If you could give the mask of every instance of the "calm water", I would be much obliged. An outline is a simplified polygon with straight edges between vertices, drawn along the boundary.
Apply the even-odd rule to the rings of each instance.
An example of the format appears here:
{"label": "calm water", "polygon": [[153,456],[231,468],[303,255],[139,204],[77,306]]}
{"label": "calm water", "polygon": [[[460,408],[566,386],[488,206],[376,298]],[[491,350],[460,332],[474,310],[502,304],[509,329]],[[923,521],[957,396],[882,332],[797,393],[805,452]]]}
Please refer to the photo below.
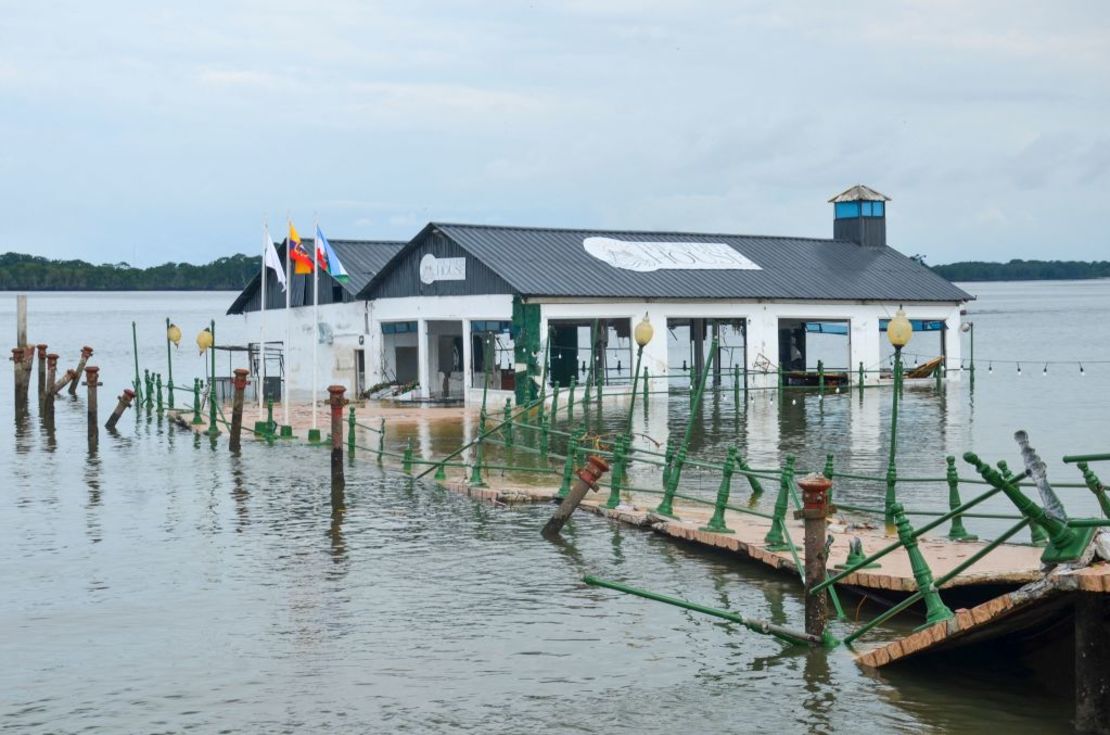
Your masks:
{"label": "calm water", "polygon": [[[977,732],[988,726],[1016,732],[1069,732],[1070,705],[1025,671],[978,669],[864,674],[845,651],[797,651],[734,626],[579,583],[587,572],[793,625],[801,622],[802,600],[792,581],[593,517],[576,517],[559,547],[537,535],[549,507],[493,508],[421,483],[411,486],[363,461],[348,469],[347,512],[330,509],[325,454],[304,446],[247,446],[238,458],[156,420],[127,415],[117,437],[102,432],[98,454],[84,451],[84,401],[59,401],[56,432],[46,433],[35,413],[25,425],[13,424],[11,368],[0,371],[0,420],[14,439],[0,443],[0,466],[9,480],[0,496],[0,661],[0,729],[16,732],[274,732],[395,730],[401,732],[672,732],[688,723],[708,732]],[[1057,460],[1063,453],[1103,450],[1110,378],[1110,340],[1092,339],[1110,319],[1110,282],[972,285],[978,374],[973,394],[968,383],[907,388],[901,423],[900,475],[942,476],[944,454],[972,449],[1018,464],[1011,433],[1025,427],[1058,481],[1079,479]],[[214,316],[220,341],[246,342],[238,320],[220,317],[232,294],[31,295],[30,335],[73,362],[81,343],[92,343],[102,372],[102,420],[132,371],[130,321],[138,322],[141,366],[164,369],[164,316],[172,316],[186,334],[174,368],[179,383],[204,370],[191,339]],[[781,405],[762,394],[736,412],[730,391],[707,402],[695,441],[701,456],[720,456],[736,443],[755,466],[776,464],[791,451],[804,467],[818,467],[831,451],[842,470],[882,474],[890,393],[877,390],[858,395],[788,394]],[[686,396],[653,399],[636,427],[659,441],[686,426]],[[909,506],[942,508],[945,488],[923,483],[899,488]],[[417,432],[429,453],[450,449],[473,427]],[[874,505],[881,487],[842,481],[838,497]],[[1060,491],[1073,513],[1093,508],[1085,490]],[[690,492],[714,492],[716,478],[687,471]],[[13,339],[14,298],[0,300],[0,322]],[[979,518],[967,524],[982,535],[998,529]],[[633,481],[657,488],[658,477],[642,472]],[[602,420],[616,426],[622,413],[614,405]],[[1047,368],[1045,359],[1085,362]],[[407,437],[394,431],[390,445],[400,447]],[[889,637],[913,622],[880,632]]]}

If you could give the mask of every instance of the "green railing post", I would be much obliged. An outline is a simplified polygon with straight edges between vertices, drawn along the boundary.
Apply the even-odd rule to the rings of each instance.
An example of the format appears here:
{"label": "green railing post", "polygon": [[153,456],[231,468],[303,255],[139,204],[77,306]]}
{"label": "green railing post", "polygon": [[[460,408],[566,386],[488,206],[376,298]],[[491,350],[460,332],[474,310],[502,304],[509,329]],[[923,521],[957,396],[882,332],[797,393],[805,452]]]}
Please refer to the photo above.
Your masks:
{"label": "green railing post", "polygon": [[145,397],[143,401],[143,406],[149,410],[153,405],[153,383],[149,369],[143,369],[143,384]]}
{"label": "green railing post", "polygon": [[777,367],[777,387],[780,394],[784,387],[784,377],[782,367],[780,363]]}
{"label": "green railing post", "polygon": [[614,443],[610,480],[611,484],[610,493],[605,505],[606,509],[614,509],[621,503],[621,489],[624,482],[625,469],[626,465],[627,439],[626,435],[619,435]]}
{"label": "green railing post", "polygon": [[160,416],[163,412],[163,387],[161,374],[157,373],[155,377],[156,389],[156,411]]}
{"label": "green railing post", "polygon": [[864,366],[862,361],[860,361],[858,367],[858,379],[857,383],[861,391],[865,388],[865,379]]}
{"label": "green railing post", "polygon": [[565,498],[569,492],[572,483],[574,470],[581,436],[580,432],[575,432],[568,440],[567,452],[563,470],[562,483],[555,497],[559,499]]}
{"label": "green railing post", "polygon": [[141,381],[137,350],[137,329],[136,322],[132,321],[133,348],[134,368],[134,388],[136,395],[136,408],[142,405],[143,399],[143,388]]}
{"label": "green railing post", "polygon": [[552,403],[550,413],[552,421],[556,421],[557,417],[559,400],[560,389],[560,385],[556,382],[553,387],[552,398]]}
{"label": "green railing post", "polygon": [[819,394],[822,395],[825,393],[825,376],[823,362],[819,359],[817,365]]}
{"label": "green railing post", "polygon": [[1004,492],[1024,516],[1044,529],[1049,537],[1049,544],[1040,558],[1043,563],[1050,564],[1076,560],[1084,553],[1094,536],[1095,528],[1069,528],[1065,521],[1052,516],[1022,493],[1014,479],[1007,479],[984,462],[974,452],[967,452],[963,456],[966,461],[975,466],[981,476],[993,486]]}
{"label": "green railing post", "polygon": [[647,366],[643,366],[643,386],[642,390],[643,394],[643,400],[645,411],[647,410],[649,397],[649,370]]}
{"label": "green railing post", "polygon": [[1087,462],[1078,462],[1077,467],[1081,472],[1088,489],[1094,494],[1099,504],[1101,511],[1106,518],[1110,519],[1110,498],[1108,498],[1103,485],[1095,473],[1090,470]]}
{"label": "green railing post", "polygon": [[444,481],[447,479],[446,474],[446,468],[444,463],[440,461],[440,463],[436,465],[436,469],[433,478],[436,481]]}
{"label": "green railing post", "polygon": [[276,425],[273,416],[273,399],[267,399],[267,418],[266,422],[267,426],[267,434],[272,437],[276,434]]}
{"label": "green railing post", "polygon": [[638,345],[635,367],[632,374],[633,379],[630,396],[630,401],[626,432],[631,433],[632,429],[633,415],[638,389],[638,382],[640,374],[642,355],[644,347],[642,345]]}
{"label": "green railing post", "polygon": [[385,440],[385,421],[384,417],[380,417],[379,422],[377,461],[377,465],[382,465],[383,461]]}
{"label": "green railing post", "polygon": [[[1031,522],[1029,525],[1031,545],[1039,547],[1046,547],[1049,543],[1049,539],[1044,530],[1035,522]],[[1009,469],[1008,464],[1005,460],[998,460],[997,465],[1001,477],[1007,481],[1013,480],[1013,472]]]}
{"label": "green railing post", "polygon": [[[947,468],[946,477],[949,488],[949,509],[954,510],[959,508],[962,503],[959,493],[959,479],[955,463],[957,459],[951,455],[946,457]],[[956,515],[952,519],[948,538],[957,541],[970,541],[977,540],[978,536],[968,533],[965,529],[961,515]]]}
{"label": "green railing post", "polygon": [[727,456],[722,469],[722,479],[717,493],[713,515],[706,525],[699,530],[727,534],[735,533],[727,527],[725,516],[726,507],[729,501],[731,480],[737,459],[737,447],[729,447]]}
{"label": "green railing post", "polygon": [[550,417],[546,415],[539,416],[540,424],[540,435],[539,450],[542,461],[547,462],[549,450],[549,425]]}
{"label": "green railing post", "polygon": [[407,475],[411,475],[413,467],[413,442],[411,437],[409,437],[403,453],[402,466],[402,472]]}
{"label": "green railing post", "polygon": [[785,521],[789,503],[795,456],[787,454],[785,458],[786,463],[782,470],[779,489],[774,508],[771,528],[765,537],[764,542],[767,549],[773,551],[788,551],[791,547],[786,535],[788,531]]}
{"label": "green railing post", "polygon": [[356,415],[354,405],[349,405],[348,422],[348,450],[351,456],[354,457],[356,446]]}
{"label": "green railing post", "polygon": [[896,502],[896,483],[897,479],[896,462],[898,405],[900,398],[901,372],[901,347],[895,347],[894,359],[893,378],[894,385],[891,414],[890,448],[886,480],[886,493],[884,501],[884,514],[888,523],[893,520],[893,507]]}
{"label": "green railing post", "polygon": [[733,388],[734,408],[734,412],[739,413],[740,407],[740,370],[739,365],[733,365]]}
{"label": "green railing post", "polygon": [[211,354],[211,367],[209,393],[209,407],[210,419],[207,434],[213,438],[217,436],[221,433],[217,424],[216,370],[215,361],[215,349],[216,345],[214,320],[210,320],[210,331],[212,335],[212,344],[210,348]]}
{"label": "green railing post", "polygon": [[[751,496],[753,500],[763,494],[764,490],[758,478],[751,474],[747,474],[747,479],[751,488],[752,492]],[[745,473],[751,473],[751,469],[741,456],[737,461],[737,466]]]}
{"label": "green railing post", "polygon": [[[826,461],[822,473],[830,481],[834,479],[834,455],[829,452],[826,456]],[[831,486],[828,492],[828,501],[832,506],[833,502],[833,489]]]}
{"label": "green railing post", "polygon": [[691,405],[691,418],[687,423],[683,441],[676,455],[668,477],[663,499],[655,511],[659,515],[673,517],[673,498],[677,490],[692,434],[693,428],[696,423],[695,418],[699,413],[702,397],[715,359],[718,352],[718,339],[712,339],[709,358],[706,362]]}
{"label": "green railing post", "polygon": [[864,553],[862,547],[862,540],[858,537],[853,537],[849,542],[849,550],[845,562],[833,566],[837,569],[861,568],[877,568],[881,566],[877,561],[859,566],[867,557]]}
{"label": "green railing post", "polygon": [[194,378],[194,399],[192,424],[195,425],[203,424],[204,422],[201,416],[200,380],[198,378]]}
{"label": "green railing post", "polygon": [[506,399],[503,411],[502,434],[503,440],[507,448],[512,448],[514,443],[513,426],[511,411],[511,399]]}
{"label": "green railing post", "polygon": [[168,391],[168,407],[171,411],[175,409],[174,387],[173,383],[171,342],[169,338],[169,331],[171,323],[168,317],[166,318],[167,336],[166,336]]}
{"label": "green railing post", "polygon": [[576,375],[572,375],[570,382],[568,393],[567,410],[567,422],[573,421],[575,392],[577,381]]}
{"label": "green railing post", "polygon": [[664,453],[664,464],[662,470],[663,488],[665,491],[669,484],[669,479],[672,465],[673,466],[676,450],[670,437],[668,437]]}
{"label": "green railing post", "polygon": [[482,477],[482,469],[484,449],[484,443],[482,438],[486,432],[486,421],[487,421],[485,409],[480,410],[479,421],[479,433],[475,448],[475,457],[470,476],[469,484],[474,487],[487,487]]}
{"label": "green railing post", "polygon": [[954,618],[954,614],[943,602],[935,586],[931,571],[918,547],[918,543],[901,504],[896,502],[893,509],[894,519],[900,541],[905,548],[910,560],[912,570],[918,589],[921,593],[926,607],[926,621],[922,628]]}
{"label": "green railing post", "polygon": [[942,365],[938,365],[934,370],[935,386],[936,391],[940,393],[942,386]]}

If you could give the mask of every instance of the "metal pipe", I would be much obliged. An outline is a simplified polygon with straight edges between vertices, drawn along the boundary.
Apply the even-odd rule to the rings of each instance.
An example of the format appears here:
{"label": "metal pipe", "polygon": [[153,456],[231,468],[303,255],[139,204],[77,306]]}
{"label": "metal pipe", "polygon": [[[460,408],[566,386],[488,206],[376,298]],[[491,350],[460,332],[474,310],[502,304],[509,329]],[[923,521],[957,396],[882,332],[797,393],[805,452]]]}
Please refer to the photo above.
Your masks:
{"label": "metal pipe", "polygon": [[93,349],[89,346],[83,346],[81,350],[79,361],[72,379],[69,385],[68,391],[71,395],[75,396],[80,377],[85,369],[88,359],[93,353]]}
{"label": "metal pipe", "polygon": [[242,421],[244,405],[244,394],[247,383],[248,370],[243,367],[234,369],[233,386],[232,420],[230,429],[229,446],[230,452],[238,454],[241,450],[241,443]]}
{"label": "metal pipe", "polygon": [[132,401],[135,397],[135,393],[132,389],[128,388],[119,396],[118,402],[116,407],[106,423],[105,426],[109,431],[113,431],[125,410],[131,406]]}
{"label": "metal pipe", "polygon": [[87,366],[85,369],[87,393],[88,439],[89,451],[95,451],[98,444],[99,428],[97,414],[97,390],[99,385],[98,378],[99,368],[95,366]]}
{"label": "metal pipe", "polygon": [[345,481],[343,465],[343,409],[349,402],[344,396],[346,388],[340,385],[330,385],[328,389],[331,420],[331,482],[333,506],[337,504],[343,506],[342,496],[345,485]]}
{"label": "metal pipe", "polygon": [[558,537],[562,528],[578,506],[588,491],[597,489],[597,481],[609,469],[609,465],[601,458],[592,454],[587,460],[586,466],[579,470],[569,493],[562,501],[540,533],[546,538]]}

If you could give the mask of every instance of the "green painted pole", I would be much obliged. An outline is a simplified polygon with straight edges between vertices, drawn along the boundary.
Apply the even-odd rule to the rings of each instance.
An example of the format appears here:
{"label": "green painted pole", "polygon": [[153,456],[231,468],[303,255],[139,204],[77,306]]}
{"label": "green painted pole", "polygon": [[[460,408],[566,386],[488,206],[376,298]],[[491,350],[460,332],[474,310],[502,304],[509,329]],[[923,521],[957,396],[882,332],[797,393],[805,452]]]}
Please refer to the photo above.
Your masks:
{"label": "green painted pole", "polygon": [[[355,407],[350,404],[348,415],[348,451],[351,457],[354,456],[356,448],[356,420]],[[272,402],[269,409],[272,411]]]}
{"label": "green painted pole", "polygon": [[153,406],[154,398],[153,381],[149,369],[144,369],[144,374],[143,378],[146,398],[145,396],[144,405],[149,411]]}
{"label": "green painted pole", "polygon": [[768,622],[750,619],[738,614],[701,605],[684,600],[655,593],[614,582],[607,581],[591,576],[586,576],[583,580],[587,585],[603,587],[617,591],[727,620],[737,623],[755,632],[773,636],[790,644],[824,646],[827,642],[819,637],[800,632],[791,631]]}
{"label": "green painted pole", "polygon": [[382,465],[383,461],[385,440],[385,421],[384,417],[380,417],[379,422],[378,442],[377,461],[377,465]]}
{"label": "green painted pole", "polygon": [[822,395],[825,393],[825,378],[823,362],[824,361],[818,360],[817,366],[818,376],[818,382],[819,394]]}
{"label": "green painted pole", "polygon": [[549,444],[549,428],[550,416],[539,416],[540,424],[540,442],[539,449],[541,458],[544,462],[548,462]]}
{"label": "green painted pole", "polygon": [[173,382],[171,342],[169,338],[170,319],[166,318],[167,335],[166,338],[168,387],[168,407],[171,411],[175,409],[174,386]]}
{"label": "green painted pole", "polygon": [[659,515],[673,517],[673,498],[677,490],[695,422],[693,417],[698,415],[702,398],[714,360],[718,352],[718,342],[715,338],[711,344],[711,350],[698,385],[691,411],[691,419],[687,423],[684,438],[681,446],[676,454],[669,476],[663,499],[655,511]]}
{"label": "green painted pole", "polygon": [[577,379],[576,375],[572,375],[569,386],[567,406],[567,418],[568,422],[573,421],[574,409],[574,402]]}
{"label": "green painted pole", "polygon": [[267,400],[267,435],[272,436],[276,433],[275,430],[276,427],[273,416],[273,399],[271,398]]}
{"label": "green painted pole", "polygon": [[402,464],[402,472],[407,475],[412,475],[414,454],[412,437],[409,437],[403,453]]}
{"label": "green painted pole", "polygon": [[662,470],[663,488],[664,492],[669,485],[669,480],[671,469],[674,463],[676,448],[674,447],[672,439],[668,437],[664,453],[664,464]]}
{"label": "green painted pole", "polygon": [[649,370],[647,366],[643,366],[643,395],[642,399],[644,404],[645,412],[648,407],[649,395]]}
{"label": "green painted pole", "polygon": [[[949,488],[949,504],[950,510],[955,510],[962,504],[959,493],[959,479],[955,463],[957,459],[951,455],[946,457],[946,477]],[[957,515],[952,518],[950,530],[948,538],[957,541],[973,541],[979,538],[967,532],[963,524],[962,516]]]}
{"label": "green painted pole", "polygon": [[560,390],[560,385],[556,382],[553,387],[552,398],[552,402],[550,414],[553,421],[557,419]]}
{"label": "green painted pole", "polygon": [[[746,474],[752,492],[751,496],[753,500],[763,494],[764,490],[758,478],[751,474]],[[750,467],[742,457],[737,458],[737,466],[745,473],[751,473]]]}
{"label": "green painted pole", "polygon": [[858,378],[857,383],[861,391],[865,389],[865,379],[864,366],[861,360],[858,367]]}
{"label": "green painted pole", "polygon": [[471,471],[471,475],[468,484],[474,487],[485,487],[487,486],[482,477],[482,469],[484,450],[483,438],[486,433],[486,414],[484,406],[479,415],[479,433],[475,448],[475,459]]}
{"label": "green painted pole", "polygon": [[627,459],[627,438],[624,434],[617,437],[613,447],[613,456],[611,464],[610,486],[610,494],[604,506],[608,509],[613,509],[619,506],[621,501],[621,491],[624,480],[625,470]]}
{"label": "green painted pole", "polygon": [[789,454],[785,458],[786,463],[782,471],[779,490],[773,512],[772,525],[765,537],[764,542],[767,549],[773,551],[784,551],[792,548],[787,537],[788,530],[785,521],[788,508],[795,457]]}
{"label": "green painted pole", "polygon": [[1110,519],[1110,498],[1108,498],[1103,485],[1095,473],[1090,470],[1087,462],[1078,462],[1077,467],[1081,472],[1088,489],[1094,494],[1099,504],[1101,511],[1106,518]]}
{"label": "green painted pole", "polygon": [[632,432],[633,414],[637,394],[639,375],[640,374],[642,355],[644,346],[638,345],[636,364],[633,374],[633,381],[630,399],[630,403],[626,428],[626,432]]}
{"label": "green painted pole", "polygon": [[943,602],[935,586],[932,573],[918,546],[917,540],[900,503],[895,503],[893,510],[894,520],[900,541],[905,548],[910,560],[912,570],[918,590],[922,595],[926,608],[926,621],[922,628],[954,618],[954,614]]}
{"label": "green painted pole", "polygon": [[137,405],[142,405],[143,397],[142,385],[140,381],[140,374],[137,347],[137,329],[136,322],[132,321],[133,345],[134,373],[134,388],[136,395]]}
{"label": "green painted pole", "polygon": [[568,439],[568,446],[563,469],[562,483],[555,497],[559,499],[565,498],[569,492],[573,481],[573,473],[575,466],[581,434],[576,432]]}
{"label": "green painted pole", "polygon": [[[834,458],[833,454],[829,453],[826,456],[826,461],[822,473],[830,481],[834,479]],[[834,500],[833,495],[833,488],[831,485],[828,491],[828,502],[832,505]]]}
{"label": "green painted pole", "polygon": [[886,479],[886,493],[884,503],[884,513],[888,522],[893,521],[893,509],[896,502],[896,482],[897,478],[896,463],[897,431],[897,423],[901,376],[901,347],[895,347],[893,377],[894,385],[891,414],[891,423],[889,457]]}
{"label": "green painted pole", "polygon": [[726,507],[729,501],[731,481],[737,459],[737,447],[729,447],[727,457],[722,469],[722,478],[717,495],[713,514],[707,525],[701,528],[700,530],[726,534],[733,534],[733,530],[727,527],[725,516]]}
{"label": "green painted pole", "polygon": [[161,374],[157,373],[155,378],[156,390],[156,410],[160,416],[163,412],[163,388]]}
{"label": "green painted pole", "polygon": [[212,336],[211,357],[211,368],[209,390],[209,424],[207,432],[209,436],[214,438],[221,433],[217,424],[217,410],[215,348],[216,343],[215,338],[215,332],[214,319],[210,323],[210,328]]}
{"label": "green painted pole", "polygon": [[739,365],[733,365],[733,388],[734,408],[734,412],[739,413],[740,407],[740,370]]}
{"label": "green painted pole", "polygon": [[507,448],[512,448],[514,440],[511,406],[511,399],[506,399],[503,411],[502,434],[504,442]]}
{"label": "green painted pole", "polygon": [[[1046,547],[1049,543],[1049,539],[1044,530],[1033,521],[1029,525],[1031,545],[1039,547]],[[1005,460],[998,460],[997,465],[1001,477],[1008,481],[1013,478],[1013,474]]]}
{"label": "green painted pole", "polygon": [[194,400],[193,411],[194,415],[192,420],[192,424],[195,425],[203,424],[204,422],[201,416],[201,404],[200,391],[201,387],[200,380],[194,377]]}

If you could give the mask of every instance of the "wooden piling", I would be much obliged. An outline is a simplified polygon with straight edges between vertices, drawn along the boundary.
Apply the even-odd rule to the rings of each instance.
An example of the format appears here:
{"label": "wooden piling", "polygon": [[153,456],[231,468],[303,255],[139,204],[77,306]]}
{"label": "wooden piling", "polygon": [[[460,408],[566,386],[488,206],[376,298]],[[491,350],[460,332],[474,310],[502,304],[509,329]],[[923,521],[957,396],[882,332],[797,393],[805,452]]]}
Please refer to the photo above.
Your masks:
{"label": "wooden piling", "polygon": [[1106,664],[1110,659],[1110,595],[1078,591],[1075,595],[1075,665],[1076,697],[1075,726],[1076,732],[1094,735],[1110,735],[1110,669]]}
{"label": "wooden piling", "polygon": [[74,369],[70,368],[65,373],[50,389],[50,392],[55,396],[70,384],[74,377],[78,375]]}
{"label": "wooden piling", "polygon": [[54,393],[52,389],[56,379],[57,362],[59,357],[56,353],[48,353],[46,361],[46,374],[44,390],[41,399],[41,404],[45,412],[52,414],[54,406]]}
{"label": "wooden piling", "polygon": [[828,617],[828,595],[822,591],[814,594],[813,587],[825,580],[828,560],[828,550],[826,546],[827,518],[832,508],[829,502],[829,491],[833,483],[821,473],[812,473],[796,481],[802,491],[803,508],[795,513],[795,518],[804,520],[805,633],[815,636],[824,636]]}
{"label": "wooden piling", "polygon": [[345,483],[343,464],[343,408],[347,405],[348,401],[344,396],[346,388],[340,385],[332,385],[327,388],[329,395],[329,404],[331,408],[331,477],[333,500],[336,493],[342,494]]}
{"label": "wooden piling", "polygon": [[75,396],[80,377],[86,366],[88,359],[93,353],[93,349],[88,346],[83,346],[81,350],[80,358],[73,377],[69,385],[69,394]]}
{"label": "wooden piling", "polygon": [[130,407],[135,396],[135,392],[131,389],[127,387],[119,397],[117,405],[113,412],[104,426],[110,431],[114,430],[118,421],[126,409]]}
{"label": "wooden piling", "polygon": [[234,369],[233,385],[234,391],[233,395],[232,414],[229,443],[229,450],[233,453],[239,453],[241,449],[241,437],[244,400],[244,394],[247,383],[248,370],[244,368],[238,368]]}
{"label": "wooden piling", "polygon": [[85,370],[87,394],[88,435],[89,451],[95,451],[98,443],[99,429],[97,414],[97,393],[99,377],[99,368],[95,366],[87,366]]}
{"label": "wooden piling", "polygon": [[542,530],[542,535],[547,538],[558,537],[562,528],[586,495],[589,490],[597,490],[597,482],[604,473],[609,470],[609,466],[602,458],[592,454],[587,460],[587,465],[579,471],[570,491],[557,508]]}
{"label": "wooden piling", "polygon": [[43,404],[46,391],[46,374],[47,344],[37,344],[36,349],[38,361],[37,370],[37,389],[40,408]]}
{"label": "wooden piling", "polygon": [[14,389],[15,411],[16,417],[19,418],[27,414],[27,400],[25,380],[26,372],[24,357],[24,349],[21,347],[16,347],[11,350],[11,359],[13,363],[13,383]]}

